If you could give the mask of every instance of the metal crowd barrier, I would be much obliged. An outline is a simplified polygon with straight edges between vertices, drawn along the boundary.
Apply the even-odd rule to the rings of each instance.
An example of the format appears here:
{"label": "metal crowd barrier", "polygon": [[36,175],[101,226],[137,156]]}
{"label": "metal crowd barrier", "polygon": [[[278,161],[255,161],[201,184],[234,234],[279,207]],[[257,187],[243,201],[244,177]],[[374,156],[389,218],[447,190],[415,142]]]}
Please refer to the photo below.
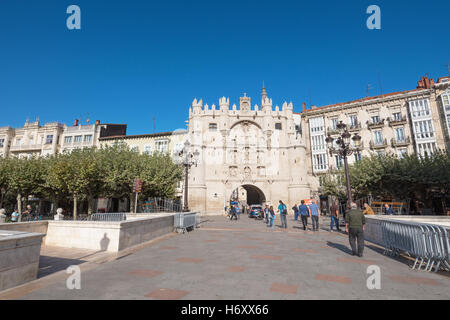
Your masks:
{"label": "metal crowd barrier", "polygon": [[367,232],[367,240],[377,243],[385,248],[384,254],[394,256],[398,256],[401,252],[416,258],[412,269],[430,271],[434,268],[435,273],[440,269],[450,271],[450,247],[448,230],[444,227],[436,225],[404,221],[397,221],[373,219],[369,218],[370,222],[366,224]]}
{"label": "metal crowd barrier", "polygon": [[195,228],[197,224],[197,214],[194,212],[189,212],[187,213],[176,213],[174,219],[174,227],[177,232],[181,233],[181,232],[185,233],[187,229],[188,230],[191,230]]}
{"label": "metal crowd barrier", "polygon": [[125,221],[126,219],[126,214],[124,213],[95,213],[97,214],[93,214],[88,217],[88,221],[101,221],[110,222]]}

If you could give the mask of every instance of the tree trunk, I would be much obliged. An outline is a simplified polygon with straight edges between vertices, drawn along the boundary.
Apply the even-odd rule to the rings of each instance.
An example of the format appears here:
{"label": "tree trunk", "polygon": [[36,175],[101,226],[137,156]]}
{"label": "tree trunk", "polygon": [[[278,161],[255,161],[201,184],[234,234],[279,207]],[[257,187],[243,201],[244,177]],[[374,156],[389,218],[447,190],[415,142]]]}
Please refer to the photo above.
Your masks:
{"label": "tree trunk", "polygon": [[21,199],[22,197],[20,193],[17,196],[17,204],[18,214],[19,212],[18,222],[21,222],[22,214],[22,203]]}
{"label": "tree trunk", "polygon": [[77,196],[75,193],[73,199],[74,200],[73,209],[73,220],[76,220],[77,218]]}
{"label": "tree trunk", "polygon": [[130,213],[134,213],[135,201],[135,195],[134,193],[130,193],[130,198],[129,196],[130,202]]}
{"label": "tree trunk", "polygon": [[53,215],[55,214],[59,204],[58,198],[55,196],[53,196],[52,203],[53,201],[53,206],[51,210],[51,214]]}
{"label": "tree trunk", "polygon": [[88,197],[88,215],[91,215],[93,213],[94,201],[94,197],[90,195]]}

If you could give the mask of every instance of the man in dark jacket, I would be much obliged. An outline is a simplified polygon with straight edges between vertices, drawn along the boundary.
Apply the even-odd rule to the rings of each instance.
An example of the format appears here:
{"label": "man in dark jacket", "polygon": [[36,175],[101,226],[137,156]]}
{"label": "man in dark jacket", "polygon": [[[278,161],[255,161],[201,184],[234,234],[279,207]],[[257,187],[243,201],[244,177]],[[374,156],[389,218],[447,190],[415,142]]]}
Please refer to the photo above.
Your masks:
{"label": "man in dark jacket", "polygon": [[364,245],[365,217],[360,210],[357,210],[356,203],[352,202],[351,205],[351,209],[346,215],[346,231],[349,235],[349,240],[352,251],[352,255],[358,255],[359,257],[363,257]]}
{"label": "man in dark jacket", "polygon": [[296,204],[294,204],[294,207],[293,205],[292,209],[294,212],[294,221],[298,221],[298,215],[299,211],[298,213],[298,208]]}

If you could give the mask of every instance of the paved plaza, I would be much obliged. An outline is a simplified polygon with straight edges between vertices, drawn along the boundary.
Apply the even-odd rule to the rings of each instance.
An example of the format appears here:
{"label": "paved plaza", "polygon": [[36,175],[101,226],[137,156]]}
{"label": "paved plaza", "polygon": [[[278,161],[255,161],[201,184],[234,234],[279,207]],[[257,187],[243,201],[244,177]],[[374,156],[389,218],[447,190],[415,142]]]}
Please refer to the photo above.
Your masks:
{"label": "paved plaza", "polygon": [[[39,274],[41,278],[34,282],[0,294],[1,299],[206,299],[256,299],[450,299],[450,279],[446,273],[437,274],[410,270],[406,259],[395,259],[384,255],[379,247],[366,243],[365,256],[361,258],[351,256],[346,234],[329,231],[329,219],[323,218],[319,232],[305,231],[289,215],[287,231],[278,227],[270,229],[262,222],[242,216],[239,221],[229,221],[223,216],[203,217],[200,228],[185,234],[172,234],[116,257],[104,253],[101,259],[91,259],[100,253],[64,249],[66,258],[59,261],[50,257],[55,248],[44,248],[48,253],[41,261]],[[67,274],[63,270],[70,264],[81,265],[81,290],[70,290],[66,288]],[[369,290],[366,285],[369,265],[378,265],[381,270],[381,290]]]}

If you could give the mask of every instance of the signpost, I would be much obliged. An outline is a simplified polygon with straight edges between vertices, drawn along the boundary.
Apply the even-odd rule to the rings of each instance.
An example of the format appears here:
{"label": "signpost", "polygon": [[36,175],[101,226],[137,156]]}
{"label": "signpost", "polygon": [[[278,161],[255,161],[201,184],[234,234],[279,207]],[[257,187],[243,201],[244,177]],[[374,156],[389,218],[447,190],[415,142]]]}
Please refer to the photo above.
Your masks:
{"label": "signpost", "polygon": [[133,192],[137,193],[136,194],[135,199],[134,213],[137,213],[137,207],[138,193],[142,192],[142,179],[135,179],[133,185]]}

